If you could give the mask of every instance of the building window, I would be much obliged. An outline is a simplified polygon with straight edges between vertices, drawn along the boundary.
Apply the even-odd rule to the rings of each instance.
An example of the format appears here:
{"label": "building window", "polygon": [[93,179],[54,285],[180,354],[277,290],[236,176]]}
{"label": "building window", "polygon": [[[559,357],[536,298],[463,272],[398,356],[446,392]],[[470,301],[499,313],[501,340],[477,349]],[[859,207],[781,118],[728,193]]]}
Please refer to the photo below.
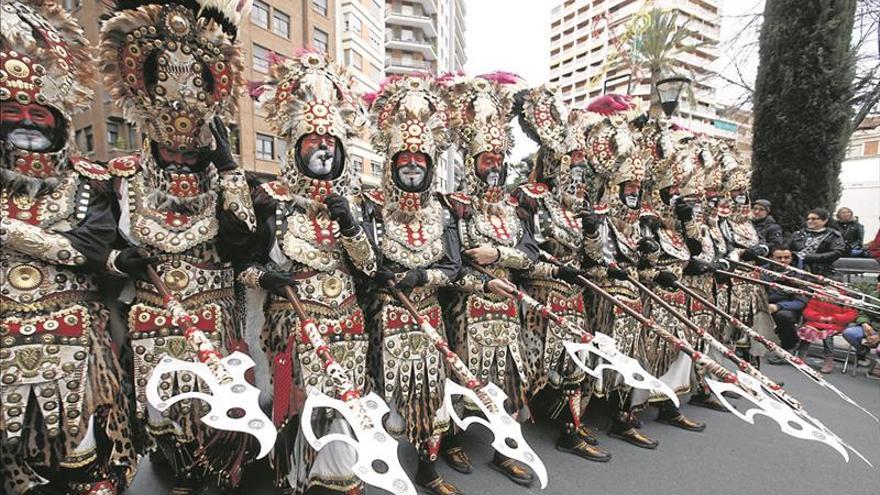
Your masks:
{"label": "building window", "polygon": [[116,119],[108,119],[106,122],[107,138],[107,142],[109,146],[114,147],[118,147],[117,144],[119,142],[120,134],[120,128],[122,127],[122,123]]}
{"label": "building window", "polygon": [[290,17],[286,14],[276,9],[273,13],[272,20],[272,31],[282,37],[289,38],[290,34]]}
{"label": "building window", "polygon": [[262,72],[268,72],[269,66],[269,58],[270,50],[257,44],[253,44],[253,69]]}
{"label": "building window", "polygon": [[318,50],[325,53],[328,51],[329,37],[328,33],[325,32],[318,28],[314,28],[313,37],[313,46]]}
{"label": "building window", "polygon": [[229,124],[229,140],[230,144],[231,152],[236,155],[241,155],[240,144],[240,130],[238,124]]}
{"label": "building window", "polygon": [[864,156],[872,156],[878,154],[878,144],[880,144],[880,141],[866,141],[864,144]]}
{"label": "building window", "polygon": [[363,59],[362,55],[348,48],[345,52],[345,62],[347,66],[353,67],[359,70],[363,70]]}
{"label": "building window", "polygon": [[274,153],[274,136],[257,133],[256,136],[256,142],[255,153],[257,159],[266,160],[273,160],[275,156]]}
{"label": "building window", "polygon": [[360,33],[362,29],[362,22],[360,18],[356,14],[352,13],[345,14],[345,30]]}
{"label": "building window", "polygon": [[75,138],[77,145],[81,151],[90,152],[94,151],[94,137],[93,135],[92,126],[87,126],[82,129],[76,132]]}
{"label": "building window", "polygon": [[269,29],[269,5],[263,2],[257,0],[252,4],[251,19],[254,24],[265,29]]}
{"label": "building window", "polygon": [[63,0],[63,8],[69,12],[72,12],[77,9],[82,5],[81,0]]}
{"label": "building window", "polygon": [[381,178],[383,170],[382,163],[376,161],[372,161],[371,164],[371,172],[374,177]]}
{"label": "building window", "polygon": [[361,157],[357,156],[353,156],[352,159],[353,166],[353,170],[357,173],[360,173],[363,169],[363,160]]}
{"label": "building window", "polygon": [[314,10],[323,16],[327,16],[328,10],[328,0],[312,0],[312,5]]}

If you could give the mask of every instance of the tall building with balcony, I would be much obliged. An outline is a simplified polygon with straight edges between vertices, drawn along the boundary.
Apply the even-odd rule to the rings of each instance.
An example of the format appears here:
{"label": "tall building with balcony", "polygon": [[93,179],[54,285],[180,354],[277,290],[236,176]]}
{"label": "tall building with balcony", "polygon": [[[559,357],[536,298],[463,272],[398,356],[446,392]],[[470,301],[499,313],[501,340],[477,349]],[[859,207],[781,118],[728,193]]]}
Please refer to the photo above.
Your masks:
{"label": "tall building with balcony", "polygon": [[675,120],[692,130],[737,141],[742,130],[740,119],[719,117],[712,67],[719,56],[717,47],[721,34],[720,0],[560,0],[551,12],[550,47],[550,82],[559,88],[564,101],[572,107],[584,107],[591,99],[606,93],[630,94],[647,102],[651,95],[650,75],[645,70],[635,74],[625,61],[629,55],[629,47],[624,40],[638,37],[640,22],[636,19],[654,7],[677,12],[679,26],[687,20],[689,29],[697,34],[686,42],[706,41],[714,45],[699,48],[692,53],[676,54],[673,72],[693,78],[693,103],[683,94]]}
{"label": "tall building with balcony", "polygon": [[[291,58],[300,47],[311,46],[334,55],[337,49],[336,26],[337,0],[254,0],[249,19],[244,19],[237,38],[243,48],[244,78],[249,81],[264,81],[268,76],[268,69],[272,53]],[[94,160],[105,161],[116,156],[131,153],[140,148],[141,137],[135,129],[125,122],[119,110],[111,101],[100,80],[95,90],[95,104],[87,111],[74,119],[78,147],[85,156]],[[265,120],[266,114],[247,94],[240,97],[238,115],[228,125],[231,131],[230,141],[242,167],[246,170],[267,178],[276,175],[280,168],[280,161],[285,154],[285,142],[273,134]],[[63,4],[81,23],[90,41],[97,43],[101,20],[108,8],[101,0],[63,0]]]}
{"label": "tall building with balcony", "polygon": [[[465,45],[465,18],[466,12],[464,0],[385,0],[385,70],[387,75],[423,72],[438,74],[462,70],[466,62]],[[437,167],[438,187],[441,191],[452,191],[456,186],[457,170],[461,169],[461,160],[451,151],[442,157]]]}
{"label": "tall building with balcony", "polygon": [[[385,45],[384,41],[385,29],[384,13],[385,7],[385,0],[338,0],[339,4],[336,29],[338,36],[336,59],[346,66],[353,76],[352,88],[358,95],[377,91],[384,76]],[[381,178],[384,157],[374,151],[366,135],[349,143],[348,152],[352,166],[359,172],[362,186],[378,186]]]}

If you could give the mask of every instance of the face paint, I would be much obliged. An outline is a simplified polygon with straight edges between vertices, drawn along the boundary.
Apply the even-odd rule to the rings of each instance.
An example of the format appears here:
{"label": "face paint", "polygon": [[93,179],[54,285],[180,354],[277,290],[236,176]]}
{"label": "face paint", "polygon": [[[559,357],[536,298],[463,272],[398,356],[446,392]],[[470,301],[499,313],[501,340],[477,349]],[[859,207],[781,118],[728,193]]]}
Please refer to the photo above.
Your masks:
{"label": "face paint", "polygon": [[628,181],[620,186],[620,198],[623,204],[631,209],[639,208],[640,204],[641,192],[640,183],[632,181]]}
{"label": "face paint", "polygon": [[734,196],[734,202],[739,205],[745,205],[747,201],[747,197],[746,195],[741,193]]}
{"label": "face paint", "polygon": [[192,173],[197,167],[199,160],[199,153],[196,151],[182,151],[169,149],[163,145],[157,143],[156,148],[159,165],[165,170],[172,172],[187,173]]}
{"label": "face paint", "polygon": [[329,135],[320,135],[312,133],[303,138],[300,144],[300,157],[304,165],[305,171],[310,177],[323,179],[328,177],[331,173],[333,169],[336,152],[336,141],[334,137]]}
{"label": "face paint", "polygon": [[7,141],[17,148],[30,151],[46,151],[52,148],[57,123],[54,113],[48,108],[38,104],[30,104],[24,105],[14,102],[4,104],[0,109],[0,139]]}
{"label": "face paint", "polygon": [[476,173],[483,181],[491,187],[498,186],[503,182],[503,166],[504,168],[503,158],[499,153],[491,152],[483,152],[478,155],[476,165]]}
{"label": "face paint", "polygon": [[428,161],[426,156],[422,153],[402,152],[397,155],[394,162],[394,179],[398,186],[406,192],[419,192],[423,187],[428,177]]}

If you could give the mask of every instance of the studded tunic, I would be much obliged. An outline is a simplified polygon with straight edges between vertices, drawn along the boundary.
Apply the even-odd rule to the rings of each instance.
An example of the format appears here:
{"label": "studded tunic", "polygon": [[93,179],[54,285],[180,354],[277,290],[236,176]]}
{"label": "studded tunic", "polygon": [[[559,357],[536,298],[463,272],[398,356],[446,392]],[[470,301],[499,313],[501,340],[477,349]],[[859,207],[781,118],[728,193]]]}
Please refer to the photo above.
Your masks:
{"label": "studded tunic", "polygon": [[[115,237],[110,177],[105,168],[74,158],[57,175],[58,187],[32,198],[14,191],[5,183],[0,194],[0,232],[3,248],[0,252],[0,416],[1,473],[3,492],[18,494],[51,481],[61,488],[66,478],[56,479],[54,474],[65,470],[88,469],[95,479],[112,479],[122,489],[134,474],[136,458],[128,428],[128,404],[121,392],[121,372],[107,327],[109,315],[101,300],[96,272],[103,267]],[[5,150],[23,166],[51,173],[63,156]],[[79,488],[71,485],[67,488],[75,493]],[[86,483],[90,476],[84,475],[79,478]]]}

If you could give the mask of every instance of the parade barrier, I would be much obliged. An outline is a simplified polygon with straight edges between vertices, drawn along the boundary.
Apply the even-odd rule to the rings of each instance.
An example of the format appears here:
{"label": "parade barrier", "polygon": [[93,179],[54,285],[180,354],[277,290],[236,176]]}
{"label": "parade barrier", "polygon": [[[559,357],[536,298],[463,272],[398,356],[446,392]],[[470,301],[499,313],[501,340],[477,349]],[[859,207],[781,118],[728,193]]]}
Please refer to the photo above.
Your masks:
{"label": "parade barrier", "polygon": [[[395,494],[416,495],[416,490],[398,460],[398,442],[383,428],[382,419],[390,410],[384,400],[373,391],[362,398],[361,393],[354,385],[347,372],[333,357],[329,347],[317,327],[315,320],[307,315],[302,304],[290,286],[285,286],[285,295],[300,319],[299,341],[311,344],[341,400],[329,397],[317,388],[310,388],[301,415],[301,424],[303,435],[316,452],[336,440],[352,447],[357,452],[357,462],[349,468],[365,483]],[[313,411],[322,407],[337,411],[347,422],[353,432],[354,437],[340,433],[330,433],[318,438],[312,426]]]}
{"label": "parade barrier", "polygon": [[[448,370],[466,385],[460,385],[450,379],[446,379],[444,403],[453,421],[464,431],[473,424],[481,424],[493,433],[492,447],[504,456],[520,461],[532,469],[539,481],[542,489],[546,488],[548,479],[546,468],[541,460],[524,439],[520,424],[506,412],[504,406],[507,396],[498,386],[492,383],[482,383],[470,370],[457,354],[450,349],[448,343],[430,323],[428,319],[421,315],[406,295],[389,283],[389,288],[393,294],[419,325],[438,351],[442,354]],[[476,416],[460,417],[453,407],[453,396],[465,397],[478,407],[484,417]]]}
{"label": "parade barrier", "polygon": [[[277,433],[271,421],[261,409],[258,400],[260,391],[245,379],[245,372],[255,366],[250,357],[237,351],[224,358],[207,337],[196,325],[198,317],[189,313],[165,285],[162,279],[152,266],[146,266],[147,275],[161,296],[166,307],[172,313],[172,324],[183,330],[185,339],[197,353],[198,362],[188,362],[166,355],[161,358],[147,382],[146,395],[148,403],[162,413],[178,402],[188,399],[198,399],[210,405],[210,411],[200,418],[202,422],[214,429],[244,433],[254,436],[261,446],[256,459],[266,456],[274,445]],[[203,381],[211,393],[192,391],[169,395],[160,393],[160,383],[164,374],[189,371]]]}

